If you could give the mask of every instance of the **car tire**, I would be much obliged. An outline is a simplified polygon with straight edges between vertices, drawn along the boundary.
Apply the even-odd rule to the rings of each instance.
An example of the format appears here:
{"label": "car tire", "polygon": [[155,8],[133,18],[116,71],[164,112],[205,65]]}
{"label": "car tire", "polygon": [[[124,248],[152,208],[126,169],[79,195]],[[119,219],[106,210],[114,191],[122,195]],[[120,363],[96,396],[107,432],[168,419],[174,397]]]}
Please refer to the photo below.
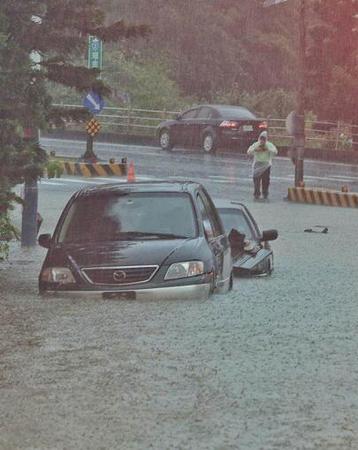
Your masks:
{"label": "car tire", "polygon": [[173,146],[172,141],[169,130],[168,129],[164,129],[160,131],[159,138],[159,142],[160,146],[163,150],[168,151],[172,150]]}
{"label": "car tire", "polygon": [[217,148],[217,139],[215,134],[211,131],[206,131],[208,132],[204,132],[202,139],[202,149],[204,153],[211,154],[215,152]]}

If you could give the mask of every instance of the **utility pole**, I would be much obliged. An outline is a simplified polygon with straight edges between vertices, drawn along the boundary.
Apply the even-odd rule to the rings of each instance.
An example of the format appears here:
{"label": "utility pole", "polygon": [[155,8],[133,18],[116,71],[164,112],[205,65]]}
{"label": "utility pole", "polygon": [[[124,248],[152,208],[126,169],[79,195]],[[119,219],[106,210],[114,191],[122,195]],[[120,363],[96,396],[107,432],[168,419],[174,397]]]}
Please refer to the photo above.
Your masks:
{"label": "utility pole", "polygon": [[[293,145],[295,153],[294,159],[295,163],[295,187],[303,186],[304,168],[305,131],[305,112],[306,80],[306,0],[300,0],[299,11],[299,63],[300,69],[299,80],[299,84],[297,92],[296,111],[292,112],[292,120],[291,124],[293,139]],[[264,7],[268,7],[286,2],[288,0],[265,0],[263,4]]]}
{"label": "utility pole", "polygon": [[[26,175],[25,178],[24,183],[22,219],[21,232],[21,247],[33,247],[37,244],[38,222],[38,188],[37,177]],[[24,130],[24,139],[29,146],[34,145],[39,145],[39,129],[30,120]],[[41,55],[36,51],[32,51],[30,55],[30,59],[32,63],[32,70],[34,74],[34,78],[32,82],[36,83],[36,72],[41,71]],[[42,20],[39,16],[33,15],[30,20],[39,26],[42,24]]]}
{"label": "utility pole", "polygon": [[[38,224],[37,220],[38,210],[38,190],[37,177],[26,176],[25,179],[24,186],[23,201],[24,201],[22,213],[21,240],[21,247],[34,247],[37,242],[37,228]],[[38,143],[39,137],[38,130],[33,127],[30,127],[25,130],[27,134],[25,138],[30,146],[33,143]]]}
{"label": "utility pole", "polygon": [[305,112],[306,80],[306,0],[301,0],[299,16],[299,53],[300,77],[297,104],[297,112],[299,120],[298,132],[294,135],[294,146],[296,150],[295,177],[295,187],[303,185],[304,171],[304,160],[305,138]]}

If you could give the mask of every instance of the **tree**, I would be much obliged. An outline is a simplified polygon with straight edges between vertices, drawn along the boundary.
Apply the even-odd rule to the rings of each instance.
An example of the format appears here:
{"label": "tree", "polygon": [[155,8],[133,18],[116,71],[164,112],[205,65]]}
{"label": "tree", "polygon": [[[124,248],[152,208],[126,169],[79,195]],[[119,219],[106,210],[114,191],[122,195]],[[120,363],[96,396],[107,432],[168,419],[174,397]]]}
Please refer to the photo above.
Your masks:
{"label": "tree", "polygon": [[308,71],[309,105],[321,119],[337,121],[341,120],[358,124],[358,110],[356,102],[358,95],[358,49],[357,45],[358,39],[358,0],[315,0],[309,35],[309,44],[307,62]]}
{"label": "tree", "polygon": [[[118,21],[110,25],[104,25],[105,16],[95,0],[31,0],[16,2],[12,0],[1,0],[0,7],[0,197],[0,214],[5,214],[14,198],[11,192],[13,186],[27,179],[34,179],[41,175],[46,158],[45,152],[40,148],[33,130],[45,128],[54,122],[58,123],[66,119],[81,120],[86,119],[86,113],[82,109],[69,111],[53,108],[46,87],[46,82],[50,81],[74,88],[81,93],[92,89],[104,96],[110,94],[110,87],[98,79],[99,71],[76,64],[85,54],[88,35],[94,35],[106,42],[118,42],[147,34],[150,29],[145,25],[133,25]],[[41,60],[39,64],[35,64],[30,55],[39,55]],[[32,135],[28,136],[31,129]]]}
{"label": "tree", "polygon": [[292,30],[295,26],[295,10],[289,5],[282,4],[277,8],[263,8],[262,0],[154,0],[99,0],[115,15],[132,20],[135,16],[140,20],[144,20],[153,26],[150,45],[139,45],[139,50],[147,59],[159,57],[167,62],[171,78],[175,80],[183,95],[189,95],[203,100],[210,101],[215,98],[217,93],[229,91],[235,83],[241,91],[257,92],[274,88],[292,89],[295,85],[296,62],[295,42],[292,38]]}

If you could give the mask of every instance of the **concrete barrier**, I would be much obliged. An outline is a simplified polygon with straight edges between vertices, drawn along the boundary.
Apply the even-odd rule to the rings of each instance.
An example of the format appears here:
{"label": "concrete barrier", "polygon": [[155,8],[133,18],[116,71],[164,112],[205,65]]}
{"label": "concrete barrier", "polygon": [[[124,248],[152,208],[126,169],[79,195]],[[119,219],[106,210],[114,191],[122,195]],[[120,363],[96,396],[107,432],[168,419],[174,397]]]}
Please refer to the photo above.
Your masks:
{"label": "concrete barrier", "polygon": [[99,177],[116,176],[127,176],[127,163],[81,163],[75,162],[59,161],[62,167],[64,172],[68,175],[74,175],[88,177],[94,177],[101,176]]}
{"label": "concrete barrier", "polygon": [[331,206],[358,208],[358,193],[350,192],[344,192],[319,188],[295,187],[289,187],[288,190],[288,200],[290,201],[302,203],[324,205]]}

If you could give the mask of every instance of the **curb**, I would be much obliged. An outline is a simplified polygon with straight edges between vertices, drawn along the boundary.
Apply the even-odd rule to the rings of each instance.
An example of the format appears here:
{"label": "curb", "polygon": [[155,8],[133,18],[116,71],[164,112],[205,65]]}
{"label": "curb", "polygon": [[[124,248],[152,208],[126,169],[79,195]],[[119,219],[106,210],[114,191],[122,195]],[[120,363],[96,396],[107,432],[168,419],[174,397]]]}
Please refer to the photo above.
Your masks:
{"label": "curb", "polygon": [[68,175],[75,175],[87,177],[95,177],[99,176],[103,177],[110,176],[123,176],[127,175],[127,163],[79,163],[73,162],[59,161],[64,172]]}
{"label": "curb", "polygon": [[332,206],[345,207],[358,208],[358,193],[350,193],[331,190],[320,188],[290,187],[292,188],[288,188],[288,200],[294,202]]}

